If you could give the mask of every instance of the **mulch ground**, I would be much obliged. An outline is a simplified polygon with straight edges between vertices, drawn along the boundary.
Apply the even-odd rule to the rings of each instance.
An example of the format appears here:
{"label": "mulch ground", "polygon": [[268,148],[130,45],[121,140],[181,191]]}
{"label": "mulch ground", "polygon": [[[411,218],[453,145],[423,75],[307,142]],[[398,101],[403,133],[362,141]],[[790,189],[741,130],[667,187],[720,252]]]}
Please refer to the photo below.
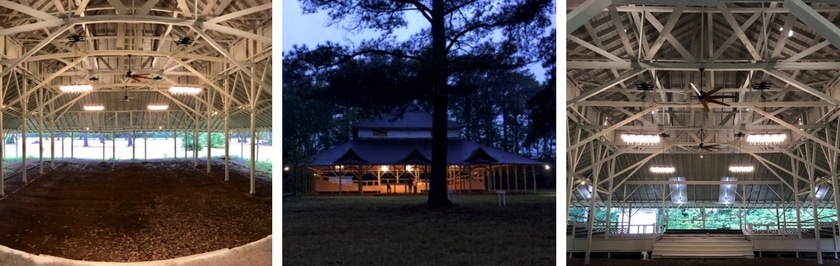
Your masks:
{"label": "mulch ground", "polygon": [[45,175],[39,175],[37,160],[27,162],[29,184],[22,183],[20,163],[5,173],[6,197],[0,200],[0,245],[34,254],[44,254],[79,260],[122,262],[168,259],[239,246],[271,235],[271,181],[264,173],[257,178],[255,196],[250,196],[250,179],[243,160],[231,167],[230,181],[224,182],[223,160],[213,159],[212,174],[206,174],[206,161],[201,161],[198,169],[194,168],[192,160],[164,160],[104,162],[100,160],[68,160],[64,162],[57,161],[53,170],[45,163]]}

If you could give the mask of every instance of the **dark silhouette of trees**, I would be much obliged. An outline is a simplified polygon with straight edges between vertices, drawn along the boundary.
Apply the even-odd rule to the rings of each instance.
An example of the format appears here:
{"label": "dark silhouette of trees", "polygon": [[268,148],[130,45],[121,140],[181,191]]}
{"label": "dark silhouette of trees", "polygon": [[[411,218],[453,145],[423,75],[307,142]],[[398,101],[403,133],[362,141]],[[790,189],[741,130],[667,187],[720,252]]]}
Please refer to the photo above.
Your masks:
{"label": "dark silhouette of trees", "polygon": [[[551,25],[550,18],[553,14],[553,0],[492,1],[488,0],[394,0],[360,0],[354,1],[332,0],[301,0],[302,9],[308,13],[327,10],[333,23],[346,21],[357,29],[371,29],[381,33],[381,37],[363,42],[356,47],[350,48],[329,43],[303,53],[302,48],[292,52],[311,64],[312,74],[324,75],[330,92],[337,98],[362,104],[381,103],[375,106],[391,112],[392,107],[414,101],[424,102],[431,106],[433,118],[432,141],[432,161],[429,197],[427,203],[434,206],[445,206],[451,204],[446,195],[447,137],[446,131],[449,97],[454,93],[451,78],[461,73],[520,68],[534,61],[538,54],[539,36],[545,35],[545,29]],[[413,35],[408,41],[399,43],[391,38],[393,31],[407,25],[406,13],[417,12],[429,23],[429,27]],[[369,75],[341,75],[362,70]],[[502,34],[501,41],[492,38],[497,32]],[[332,71],[340,65],[344,71]]]}

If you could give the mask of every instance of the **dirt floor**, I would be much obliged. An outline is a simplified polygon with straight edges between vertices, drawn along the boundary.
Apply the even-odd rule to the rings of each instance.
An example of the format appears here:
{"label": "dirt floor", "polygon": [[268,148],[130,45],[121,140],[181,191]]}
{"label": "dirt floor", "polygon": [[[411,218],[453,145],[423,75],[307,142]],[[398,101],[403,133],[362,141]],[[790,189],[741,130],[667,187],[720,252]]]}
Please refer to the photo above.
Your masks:
{"label": "dirt floor", "polygon": [[240,165],[231,167],[229,183],[224,181],[223,160],[214,159],[211,175],[206,173],[206,161],[201,161],[197,171],[193,166],[193,161],[167,159],[143,161],[122,160],[116,163],[93,160],[56,161],[56,169],[51,169],[46,162],[44,175],[39,177],[37,160],[27,162],[29,184],[23,185],[20,164],[6,172],[6,197],[0,200],[0,244],[34,254],[44,254],[79,260],[123,262],[167,259],[239,246],[271,235],[271,182],[267,175],[262,175],[257,179],[255,196],[249,196],[249,175],[243,161],[236,161]]}

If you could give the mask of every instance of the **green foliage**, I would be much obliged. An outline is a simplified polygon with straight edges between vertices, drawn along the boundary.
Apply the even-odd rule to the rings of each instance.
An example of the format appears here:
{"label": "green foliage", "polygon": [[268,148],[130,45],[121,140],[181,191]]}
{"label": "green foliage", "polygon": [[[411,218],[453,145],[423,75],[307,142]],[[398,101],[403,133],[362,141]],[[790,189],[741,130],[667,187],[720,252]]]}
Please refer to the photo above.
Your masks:
{"label": "green foliage", "polygon": [[5,143],[6,144],[15,144],[16,142],[16,140],[15,135],[10,135],[6,138]]}
{"label": "green foliage", "polygon": [[[224,148],[225,142],[225,138],[223,133],[213,132],[215,133],[211,133],[211,148]],[[206,137],[206,134],[203,136],[201,137]]]}
{"label": "green foliage", "polygon": [[[738,229],[742,227],[742,223],[757,225],[775,225],[786,222],[792,223],[796,221],[795,209],[780,210],[777,216],[777,210],[768,208],[748,209],[745,215],[743,210],[723,207],[725,208],[673,208],[659,209],[657,220],[659,224],[667,224],[669,229]],[[586,222],[588,215],[587,208],[574,207],[569,210],[569,220]],[[837,220],[837,211],[832,208],[822,208],[818,210],[819,222],[831,222]],[[809,227],[808,223],[812,223],[812,209],[805,208],[800,211],[801,222],[805,223],[804,227]],[[605,208],[596,208],[595,220],[602,223],[606,214]],[[611,221],[617,221],[621,208],[613,208],[611,212]]]}
{"label": "green foliage", "polygon": [[201,140],[201,137],[199,137],[198,145],[199,146],[195,146],[195,138],[193,134],[194,133],[187,133],[183,135],[182,145],[181,145],[183,149],[189,150],[193,150],[197,148],[197,150],[201,150],[205,148],[206,146],[206,140],[204,141]]}

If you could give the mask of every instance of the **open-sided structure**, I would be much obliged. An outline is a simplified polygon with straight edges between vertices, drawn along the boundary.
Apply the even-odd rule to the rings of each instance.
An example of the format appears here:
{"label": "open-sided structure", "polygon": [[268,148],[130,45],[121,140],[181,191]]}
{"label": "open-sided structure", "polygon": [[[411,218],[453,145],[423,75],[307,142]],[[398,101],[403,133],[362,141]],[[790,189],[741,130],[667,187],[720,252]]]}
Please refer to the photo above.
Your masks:
{"label": "open-sided structure", "polygon": [[[595,221],[596,213],[604,211],[632,217],[637,209],[659,212],[658,218],[651,221],[655,234],[678,228],[673,213],[688,209],[700,211],[702,219],[695,229],[735,228],[742,231],[753,244],[745,255],[764,251],[837,252],[836,207],[840,123],[839,119],[840,85],[840,6],[830,1],[787,0],[783,1],[654,1],[615,0],[611,1],[569,1],[567,8],[566,108],[568,112],[566,187],[569,197],[565,201],[573,209],[582,208],[589,212],[581,219],[584,223],[569,228],[586,229],[581,238],[569,237],[569,252],[655,251],[658,242],[648,241],[635,248],[603,240],[630,235],[632,219],[620,222]],[[704,220],[722,209],[733,214],[725,226]],[[750,218],[758,212],[772,213],[777,219],[757,221]],[[793,242],[773,242],[758,236],[789,240]]]}
{"label": "open-sided structure", "polygon": [[[432,116],[428,112],[411,111],[398,115],[385,115],[353,125],[353,140],[317,154],[306,163],[314,172],[311,192],[326,193],[425,193],[428,189],[428,180],[431,169],[431,134]],[[475,143],[461,137],[462,124],[449,120],[448,127],[448,152],[447,156],[448,172],[447,182],[449,190],[469,192],[495,190],[521,191],[535,190],[536,171],[542,166],[541,162]]]}
{"label": "open-sided structure", "polygon": [[[263,0],[129,1],[101,0],[66,1],[5,1],[0,1],[0,75],[0,134],[11,132],[66,133],[87,131],[108,132],[189,131],[195,132],[250,131],[253,158],[254,133],[257,129],[270,130],[272,85],[271,2]],[[49,151],[44,140],[40,141],[41,149]],[[0,181],[0,196],[4,193]]]}

